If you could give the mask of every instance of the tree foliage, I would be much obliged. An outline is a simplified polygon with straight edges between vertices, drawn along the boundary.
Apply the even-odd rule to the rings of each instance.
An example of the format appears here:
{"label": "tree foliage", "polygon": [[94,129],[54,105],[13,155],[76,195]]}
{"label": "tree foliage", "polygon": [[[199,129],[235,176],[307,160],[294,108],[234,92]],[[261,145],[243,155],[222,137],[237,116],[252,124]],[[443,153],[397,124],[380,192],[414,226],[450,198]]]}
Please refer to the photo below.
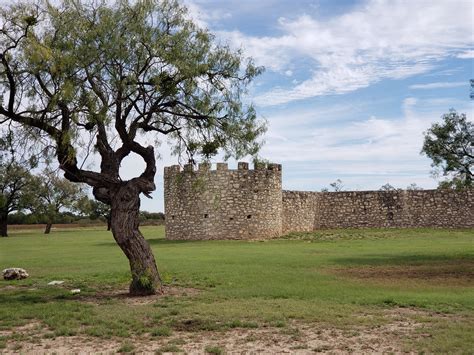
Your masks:
{"label": "tree foliage", "polygon": [[408,191],[418,191],[423,190],[423,188],[419,186],[415,183],[412,183],[410,184],[406,187],[407,192]]}
{"label": "tree foliage", "polygon": [[81,189],[80,185],[72,183],[66,179],[59,177],[56,172],[46,168],[40,175],[34,176],[34,182],[32,186],[34,194],[30,208],[34,213],[41,215],[46,219],[46,226],[45,233],[49,234],[52,224],[56,223],[61,211],[66,210],[74,212],[80,210],[79,202],[85,195]]}
{"label": "tree foliage", "polygon": [[[9,119],[34,128],[51,138],[56,146],[59,161],[69,180],[88,183],[92,186],[101,188],[118,178],[118,164],[130,153],[136,153],[148,163],[144,176],[151,174],[155,164],[150,163],[150,149],[139,142],[138,135],[148,132],[162,133],[173,139],[175,152],[187,154],[190,160],[198,153],[210,158],[221,148],[229,155],[255,154],[260,146],[255,139],[263,132],[264,127],[258,122],[253,107],[243,107],[241,96],[247,83],[261,71],[250,62],[243,67],[241,53],[234,53],[228,47],[215,45],[212,35],[185,19],[185,10],[174,1],[118,1],[110,6],[103,3],[70,0],[56,7],[46,2],[39,2],[35,7],[22,3],[2,10],[3,24],[0,58],[3,66],[0,76],[2,89],[6,93],[0,114]],[[80,140],[89,135],[96,136],[95,147],[108,166],[103,165],[100,173],[79,169],[77,151],[81,149]],[[150,184],[144,184],[142,193],[154,189]]]}
{"label": "tree foliage", "polygon": [[382,185],[379,190],[380,191],[388,192],[391,191],[395,191],[398,189],[396,188],[392,185],[389,183],[385,183],[387,184]]}
{"label": "tree foliage", "polygon": [[454,109],[442,116],[443,123],[434,123],[425,134],[423,147],[421,152],[433,160],[432,166],[441,171],[446,176],[452,176],[452,181],[441,183],[442,186],[467,187],[471,187],[473,183],[474,145],[474,124],[466,119],[466,115],[457,113]]}
{"label": "tree foliage", "polygon": [[[111,207],[112,233],[129,260],[132,273],[131,291],[136,294],[153,293],[160,281],[151,249],[138,230],[140,194],[149,195],[155,188],[154,180],[156,168],[154,142],[168,140],[177,154],[186,156],[191,162],[198,155],[208,158],[221,151],[227,156],[255,155],[260,147],[259,139],[266,127],[257,117],[253,106],[245,104],[244,96],[248,84],[263,70],[227,46],[219,44],[208,31],[197,27],[186,15],[186,9],[173,0],[114,1],[68,0],[53,2],[39,0],[22,2],[11,6],[2,6],[0,10],[0,122],[15,122],[31,129],[33,134],[54,147],[57,160],[67,180],[92,185],[95,198]],[[127,180],[120,178],[120,163],[131,154],[137,154],[145,163],[145,169],[134,178]],[[86,169],[80,158],[90,156],[87,148],[93,146],[100,162],[99,170]]]}
{"label": "tree foliage", "polygon": [[80,212],[84,215],[88,216],[92,220],[105,219],[107,222],[107,230],[110,230],[111,227],[110,222],[111,215],[110,206],[102,202],[92,199],[91,200],[88,196],[84,196],[78,200],[77,207]]}
{"label": "tree foliage", "polygon": [[7,228],[8,224],[8,218],[10,213],[21,210],[30,206],[33,196],[31,187],[32,181],[32,176],[29,171],[35,164],[34,160],[29,159],[25,157],[24,152],[19,142],[14,142],[14,133],[8,130],[0,140],[0,236],[6,237],[8,234]]}
{"label": "tree foliage", "polygon": [[330,184],[330,186],[335,192],[339,192],[343,191],[344,187],[343,183],[341,179],[337,179],[337,180]]}
{"label": "tree foliage", "polygon": [[[339,192],[344,191],[344,185],[341,179],[335,179],[337,180],[331,183],[330,184],[330,188],[335,192]],[[329,188],[325,187],[321,189],[321,192],[329,192]]]}

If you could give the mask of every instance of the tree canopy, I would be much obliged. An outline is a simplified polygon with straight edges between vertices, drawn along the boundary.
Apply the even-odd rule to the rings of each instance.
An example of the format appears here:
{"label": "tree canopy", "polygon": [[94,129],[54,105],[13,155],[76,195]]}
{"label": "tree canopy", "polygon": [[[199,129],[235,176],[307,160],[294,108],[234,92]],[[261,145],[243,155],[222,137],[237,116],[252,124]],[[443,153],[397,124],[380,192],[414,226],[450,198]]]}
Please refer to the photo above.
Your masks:
{"label": "tree canopy", "polygon": [[33,177],[32,189],[34,189],[33,195],[29,209],[35,213],[43,216],[46,220],[46,225],[45,234],[49,234],[53,223],[57,221],[60,212],[64,209],[71,211],[76,211],[80,210],[79,202],[87,195],[82,191],[80,185],[72,183],[66,179],[59,177],[56,171],[47,168],[39,175]]}
{"label": "tree canopy", "polygon": [[[2,81],[5,102],[0,109],[0,114],[14,121],[36,128],[55,142],[61,166],[69,179],[101,187],[109,180],[116,183],[117,173],[116,165],[131,152],[139,154],[148,164],[144,177],[151,173],[150,150],[139,142],[137,135],[147,132],[155,132],[170,136],[175,140],[175,149],[192,157],[198,153],[211,157],[220,148],[233,155],[255,154],[258,148],[257,137],[263,130],[251,106],[244,108],[241,101],[244,85],[262,70],[248,62],[243,71],[241,55],[224,46],[217,46],[208,32],[198,28],[184,16],[186,11],[174,1],[139,1],[134,4],[127,1],[118,1],[113,4],[69,0],[56,7],[46,2],[39,2],[34,6],[22,3],[2,11],[3,23],[0,58],[3,64]],[[77,161],[78,141],[85,135],[96,135],[95,147],[101,156],[110,166],[103,166],[100,174],[80,169]]]}
{"label": "tree canopy", "polygon": [[425,134],[423,147],[421,152],[433,160],[432,166],[441,170],[444,175],[450,175],[454,178],[447,184],[441,182],[441,186],[470,187],[473,185],[474,148],[474,124],[467,120],[465,113],[460,114],[452,109],[450,112],[442,116],[443,123],[434,123]]}
{"label": "tree canopy", "polygon": [[[0,122],[15,122],[30,129],[36,137],[53,146],[60,167],[68,180],[92,185],[95,198],[111,206],[111,224],[114,237],[129,259],[132,272],[131,293],[154,293],[160,283],[159,277],[151,250],[138,229],[139,193],[148,194],[155,189],[156,160],[153,142],[160,141],[166,136],[175,153],[184,155],[192,162],[197,154],[209,158],[221,150],[228,156],[255,155],[260,147],[259,138],[265,130],[265,125],[257,117],[253,106],[246,104],[243,96],[249,83],[262,71],[239,52],[217,42],[209,32],[196,26],[187,16],[186,9],[173,0],[114,1],[64,0],[52,3],[46,0],[20,2],[0,8]],[[133,153],[142,158],[146,165],[145,169],[133,179],[125,180],[120,177],[119,167],[123,159]],[[84,168],[81,158],[96,153],[101,166],[96,170]]]}
{"label": "tree canopy", "polygon": [[8,129],[0,139],[0,236],[4,237],[8,236],[8,219],[10,213],[21,210],[30,206],[33,196],[31,186],[33,178],[29,170],[35,166],[35,160],[24,154],[26,150],[21,147],[21,142],[14,140],[14,133]]}
{"label": "tree canopy", "polygon": [[110,206],[97,200],[91,199],[87,196],[82,196],[77,202],[77,207],[79,211],[83,214],[88,216],[91,220],[95,220],[103,218],[107,221],[107,230],[111,230],[111,219]]}

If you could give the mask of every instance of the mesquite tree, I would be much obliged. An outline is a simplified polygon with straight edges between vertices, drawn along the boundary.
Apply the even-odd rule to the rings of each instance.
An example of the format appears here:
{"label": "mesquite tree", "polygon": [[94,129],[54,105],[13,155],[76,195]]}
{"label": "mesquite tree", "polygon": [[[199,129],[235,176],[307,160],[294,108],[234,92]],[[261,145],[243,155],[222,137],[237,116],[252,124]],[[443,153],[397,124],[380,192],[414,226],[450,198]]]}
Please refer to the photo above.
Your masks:
{"label": "mesquite tree", "polygon": [[440,186],[452,186],[460,188],[473,186],[474,178],[473,165],[474,167],[474,124],[467,119],[466,114],[459,114],[454,110],[450,110],[450,112],[442,116],[443,123],[434,123],[425,133],[423,147],[421,153],[426,155],[433,160],[432,166],[441,170],[444,176],[450,175],[453,176],[452,182],[447,182],[441,183]]}
{"label": "mesquite tree", "polygon": [[[131,294],[150,294],[161,290],[161,281],[151,249],[139,230],[139,194],[149,195],[155,188],[156,160],[154,146],[144,143],[160,136],[167,137],[177,154],[187,154],[191,161],[196,153],[208,157],[220,150],[227,156],[240,156],[256,153],[260,145],[257,138],[264,132],[264,125],[257,119],[253,106],[243,103],[242,96],[248,84],[261,70],[236,52],[218,43],[208,31],[198,28],[187,16],[185,9],[172,0],[107,1],[67,0],[51,2],[39,0],[34,5],[29,1],[2,8],[0,18],[0,92],[3,96],[0,107],[0,121],[13,121],[32,128],[37,137],[48,140],[53,144],[59,165],[68,180],[91,185],[96,199],[111,206],[111,227],[114,238],[129,260],[132,276],[130,290]],[[120,163],[130,154],[137,154],[146,164],[144,171],[133,179],[123,180],[119,173]],[[84,168],[79,159],[89,139],[94,141],[94,149],[101,167],[96,170]]]}
{"label": "mesquite tree", "polygon": [[107,228],[108,232],[111,228],[110,211],[110,206],[97,200],[91,199],[87,196],[84,196],[77,201],[76,208],[82,215],[87,216],[92,220],[103,219],[107,220]]}
{"label": "mesquite tree", "polygon": [[21,210],[24,207],[26,207],[25,195],[29,193],[28,189],[29,181],[31,177],[27,168],[11,160],[4,163],[5,165],[0,166],[0,236],[4,237],[8,236],[8,217],[10,213]]}
{"label": "mesquite tree", "polygon": [[25,151],[20,147],[21,143],[13,140],[13,132],[9,130],[0,139],[0,237],[8,237],[8,218],[10,213],[30,207],[33,195],[32,186],[33,178],[29,170],[35,166],[35,160],[25,155]]}
{"label": "mesquite tree", "polygon": [[51,230],[53,223],[57,222],[60,211],[66,209],[70,211],[79,210],[78,202],[80,202],[85,195],[79,184],[72,183],[66,179],[59,177],[55,171],[46,168],[41,174],[34,176],[32,186],[35,189],[34,196],[31,200],[31,206],[28,208],[36,214],[41,215],[46,221],[45,234],[49,234]]}

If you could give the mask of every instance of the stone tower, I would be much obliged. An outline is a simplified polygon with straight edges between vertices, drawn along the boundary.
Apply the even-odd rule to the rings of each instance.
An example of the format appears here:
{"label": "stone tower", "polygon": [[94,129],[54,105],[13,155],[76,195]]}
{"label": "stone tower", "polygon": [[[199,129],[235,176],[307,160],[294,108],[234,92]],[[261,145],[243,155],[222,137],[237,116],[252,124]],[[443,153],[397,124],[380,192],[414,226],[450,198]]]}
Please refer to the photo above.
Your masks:
{"label": "stone tower", "polygon": [[194,170],[193,165],[185,165],[183,170],[177,165],[165,168],[164,175],[164,189],[166,224],[166,238],[171,239],[200,240],[207,239],[234,239],[267,238],[282,235],[282,181],[281,164],[257,164],[253,170],[249,170],[248,163],[239,162],[237,170],[229,170],[226,163],[217,163],[217,170],[211,170],[210,164],[200,164],[198,170]]}

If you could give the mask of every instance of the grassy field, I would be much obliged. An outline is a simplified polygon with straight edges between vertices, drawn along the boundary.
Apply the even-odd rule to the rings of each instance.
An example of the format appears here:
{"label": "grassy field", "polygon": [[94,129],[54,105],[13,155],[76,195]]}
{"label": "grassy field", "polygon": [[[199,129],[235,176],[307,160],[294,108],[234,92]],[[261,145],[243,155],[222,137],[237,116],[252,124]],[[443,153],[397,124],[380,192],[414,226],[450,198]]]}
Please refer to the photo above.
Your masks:
{"label": "grassy field", "polygon": [[[46,236],[35,230],[14,230],[9,238],[0,238],[0,270],[7,267],[24,267],[31,276],[24,281],[0,281],[0,352],[28,351],[32,346],[55,347],[53,340],[59,338],[108,340],[119,347],[113,350],[125,352],[139,351],[148,341],[156,341],[156,352],[196,349],[211,353],[220,353],[233,347],[228,343],[231,336],[243,338],[242,346],[265,339],[297,351],[365,350],[345,341],[352,337],[355,343],[372,343],[371,334],[393,340],[388,348],[367,348],[374,350],[387,350],[471,353],[474,340],[474,230],[341,230],[292,235],[269,241],[219,241],[181,242],[164,240],[164,227],[143,227],[143,232],[153,248],[166,289],[165,296],[132,299],[125,297],[129,276],[128,263],[109,233],[98,228],[57,230]],[[203,335],[206,340],[199,349],[186,347],[191,343],[199,342]],[[47,286],[51,280],[65,280],[61,286]],[[70,289],[81,288],[81,294],[72,295]],[[342,342],[345,348],[336,347]]]}

